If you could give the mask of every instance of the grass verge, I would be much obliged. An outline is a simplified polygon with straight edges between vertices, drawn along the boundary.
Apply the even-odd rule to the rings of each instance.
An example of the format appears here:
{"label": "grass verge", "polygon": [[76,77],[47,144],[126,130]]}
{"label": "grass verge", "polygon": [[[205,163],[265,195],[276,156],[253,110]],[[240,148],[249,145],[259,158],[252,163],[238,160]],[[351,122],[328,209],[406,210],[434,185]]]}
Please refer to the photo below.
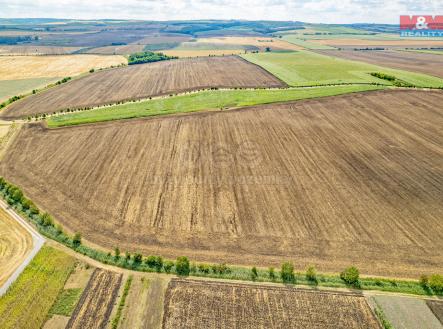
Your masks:
{"label": "grass verge", "polygon": [[236,107],[242,107],[279,102],[291,101],[365,91],[383,89],[383,86],[373,85],[368,84],[366,85],[346,85],[306,88],[280,89],[265,89],[217,90],[206,91],[176,96],[122,104],[55,116],[51,116],[47,121],[48,127],[52,128],[105,121],[134,118],[169,114],[193,112],[204,110],[211,110]]}
{"label": "grass verge", "polygon": [[62,252],[44,245],[36,256],[10,288],[4,296],[0,297],[0,328],[4,329],[11,328],[41,328],[44,323],[51,308],[58,295],[72,271],[75,263],[75,259]]}

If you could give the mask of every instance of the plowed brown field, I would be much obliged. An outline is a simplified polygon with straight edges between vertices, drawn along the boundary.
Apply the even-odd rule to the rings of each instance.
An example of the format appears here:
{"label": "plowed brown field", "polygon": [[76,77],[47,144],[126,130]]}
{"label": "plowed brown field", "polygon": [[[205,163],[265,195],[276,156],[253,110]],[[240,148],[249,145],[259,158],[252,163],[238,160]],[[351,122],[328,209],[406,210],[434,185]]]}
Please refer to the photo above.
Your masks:
{"label": "plowed brown field", "polygon": [[431,75],[438,77],[443,78],[443,56],[435,54],[431,54],[402,51],[345,51],[326,50],[322,51],[317,51],[320,53],[346,59],[361,61],[377,65],[415,72],[418,72]]}
{"label": "plowed brown field", "polygon": [[154,118],[48,130],[37,124],[25,126],[8,149],[0,165],[0,174],[21,187],[29,197],[72,231],[79,231],[87,240],[111,249],[118,245],[122,249],[173,257],[182,254],[199,260],[246,264],[277,265],[288,258],[294,260],[299,268],[315,263],[320,270],[337,271],[353,263],[365,273],[416,278],[422,272],[443,272],[443,167],[443,115],[442,111],[443,91],[397,90],[348,95],[231,111]]}
{"label": "plowed brown field", "polygon": [[94,272],[88,284],[83,293],[81,298],[68,323],[66,329],[77,328],[82,329],[86,328],[91,329],[98,328],[102,329],[107,327],[110,315],[114,305],[122,279],[122,275],[107,271],[97,269]]}
{"label": "plowed brown field", "polygon": [[14,103],[1,113],[2,117],[9,118],[25,117],[31,115],[43,113],[51,113],[58,110],[69,108],[76,108],[114,103],[119,101],[146,98],[155,95],[159,95],[211,87],[280,87],[284,85],[280,80],[261,68],[238,57],[227,56],[223,57],[185,59],[130,66],[116,69],[97,72],[46,91]]}
{"label": "plowed brown field", "polygon": [[163,324],[163,329],[194,328],[305,328],[350,328],[380,329],[379,325],[364,297],[360,295],[276,287],[203,281],[179,280],[171,280],[166,294]]}

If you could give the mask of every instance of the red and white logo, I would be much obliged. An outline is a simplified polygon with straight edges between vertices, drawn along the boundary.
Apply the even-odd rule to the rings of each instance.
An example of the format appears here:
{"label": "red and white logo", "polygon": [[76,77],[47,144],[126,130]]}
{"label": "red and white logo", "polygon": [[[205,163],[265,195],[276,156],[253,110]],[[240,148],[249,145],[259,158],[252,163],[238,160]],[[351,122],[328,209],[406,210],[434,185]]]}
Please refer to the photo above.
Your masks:
{"label": "red and white logo", "polygon": [[400,15],[400,30],[414,30],[418,31],[423,30],[443,30],[443,15]]}

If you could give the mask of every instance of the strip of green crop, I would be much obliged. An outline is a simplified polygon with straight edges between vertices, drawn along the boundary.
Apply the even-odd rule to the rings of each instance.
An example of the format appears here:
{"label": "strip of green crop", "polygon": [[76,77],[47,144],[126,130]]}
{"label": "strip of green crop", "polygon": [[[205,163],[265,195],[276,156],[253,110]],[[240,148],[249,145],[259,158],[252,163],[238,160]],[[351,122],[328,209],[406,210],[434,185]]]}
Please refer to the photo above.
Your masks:
{"label": "strip of green crop", "polygon": [[0,297],[0,328],[4,329],[11,328],[40,328],[42,327],[53,304],[63,287],[74,267],[75,259],[62,252],[50,247],[44,246],[40,251],[10,288],[4,296]]}
{"label": "strip of green crop", "polygon": [[48,126],[51,128],[122,119],[126,119],[160,115],[192,112],[206,110],[219,110],[227,108],[231,108],[244,107],[279,102],[292,101],[304,99],[338,95],[349,93],[383,89],[385,86],[366,84],[361,85],[345,85],[302,88],[276,89],[266,89],[218,90],[214,90],[169,97],[129,103],[60,115],[56,116],[51,116],[47,121]]}
{"label": "strip of green crop", "polygon": [[118,308],[116,314],[111,323],[111,325],[112,329],[117,329],[117,328],[119,324],[123,309],[125,305],[126,299],[129,292],[133,278],[132,276],[129,276],[125,284],[123,294],[119,303]]}

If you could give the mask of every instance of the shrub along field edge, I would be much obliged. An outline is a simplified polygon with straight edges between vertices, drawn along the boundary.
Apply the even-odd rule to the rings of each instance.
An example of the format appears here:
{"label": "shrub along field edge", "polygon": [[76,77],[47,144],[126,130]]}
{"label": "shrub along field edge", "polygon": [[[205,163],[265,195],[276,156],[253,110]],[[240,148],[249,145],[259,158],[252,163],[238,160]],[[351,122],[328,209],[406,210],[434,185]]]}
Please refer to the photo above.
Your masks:
{"label": "shrub along field edge", "polygon": [[443,277],[436,274],[432,275],[438,279],[433,281],[427,280],[402,280],[383,278],[360,277],[358,269],[351,267],[344,270],[340,275],[318,274],[313,266],[305,272],[295,272],[293,263],[287,262],[282,264],[281,270],[276,270],[272,268],[265,269],[253,267],[249,268],[241,266],[229,266],[225,264],[208,264],[191,262],[185,257],[178,257],[176,262],[169,260],[165,260],[159,256],[153,256],[145,257],[139,253],[122,255],[118,247],[116,247],[113,254],[99,251],[81,243],[81,233],[77,233],[72,237],[67,235],[61,226],[55,223],[51,216],[47,213],[42,213],[33,202],[25,197],[23,193],[18,187],[7,182],[4,178],[0,176],[0,196],[20,214],[35,226],[41,234],[99,262],[135,271],[174,274],[185,276],[205,277],[221,279],[279,283],[340,288],[351,288],[359,290],[374,290],[421,295],[443,295]]}

